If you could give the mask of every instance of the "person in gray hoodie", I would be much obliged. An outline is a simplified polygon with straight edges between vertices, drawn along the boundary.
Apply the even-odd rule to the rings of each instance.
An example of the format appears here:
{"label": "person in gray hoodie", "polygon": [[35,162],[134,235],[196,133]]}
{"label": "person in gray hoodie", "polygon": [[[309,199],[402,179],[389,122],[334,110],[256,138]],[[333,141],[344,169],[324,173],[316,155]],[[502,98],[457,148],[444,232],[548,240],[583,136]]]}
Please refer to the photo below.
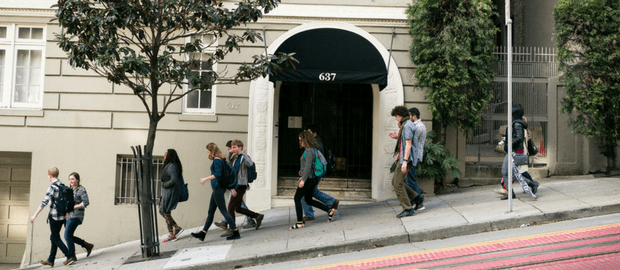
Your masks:
{"label": "person in gray hoodie", "polygon": [[235,212],[237,212],[253,218],[256,220],[256,231],[260,228],[264,216],[263,214],[259,214],[241,206],[242,204],[243,196],[250,187],[248,181],[248,168],[252,166],[254,163],[250,157],[245,153],[243,141],[233,139],[231,148],[233,153],[237,156],[233,163],[233,169],[237,182],[237,186],[231,190],[232,195],[229,202],[228,211],[234,220],[235,216]]}

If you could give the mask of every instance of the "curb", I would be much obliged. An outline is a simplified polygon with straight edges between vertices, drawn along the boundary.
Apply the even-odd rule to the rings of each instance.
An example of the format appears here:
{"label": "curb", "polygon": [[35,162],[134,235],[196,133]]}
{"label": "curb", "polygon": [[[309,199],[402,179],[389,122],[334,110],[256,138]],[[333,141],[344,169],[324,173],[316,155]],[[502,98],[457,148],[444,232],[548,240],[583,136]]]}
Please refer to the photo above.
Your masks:
{"label": "curb", "polygon": [[242,258],[221,261],[205,264],[182,267],[182,269],[205,269],[206,267],[218,269],[232,269],[290,261],[314,258],[328,254],[332,255],[352,252],[380,247],[434,240],[486,232],[517,228],[532,224],[536,225],[545,223],[612,214],[620,212],[620,204],[612,204],[612,205],[589,207],[552,213],[544,213],[516,218],[512,218],[488,222],[474,223],[456,227],[447,227],[429,230],[398,234],[394,235],[348,242],[341,243],[329,246],[317,247]]}

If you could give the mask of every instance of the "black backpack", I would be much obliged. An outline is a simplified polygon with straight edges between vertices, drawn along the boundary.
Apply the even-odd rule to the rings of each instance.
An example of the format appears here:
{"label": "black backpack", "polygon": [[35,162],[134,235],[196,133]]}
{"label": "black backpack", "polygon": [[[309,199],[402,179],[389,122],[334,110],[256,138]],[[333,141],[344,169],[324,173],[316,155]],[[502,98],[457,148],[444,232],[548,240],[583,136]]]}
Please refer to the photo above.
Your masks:
{"label": "black backpack", "polygon": [[234,171],[230,164],[225,161],[223,161],[222,172],[222,176],[219,183],[221,187],[223,187],[227,189],[233,189],[236,185],[236,178],[234,174]]}
{"label": "black backpack", "polygon": [[325,173],[331,175],[335,174],[336,170],[336,158],[332,151],[325,146],[324,145],[325,154],[324,152],[324,157],[327,161],[327,173]]}
{"label": "black backpack", "polygon": [[54,202],[56,206],[57,211],[59,215],[64,215],[73,211],[74,209],[75,202],[73,193],[73,189],[61,183],[60,185],[57,185],[59,189],[59,196]]}

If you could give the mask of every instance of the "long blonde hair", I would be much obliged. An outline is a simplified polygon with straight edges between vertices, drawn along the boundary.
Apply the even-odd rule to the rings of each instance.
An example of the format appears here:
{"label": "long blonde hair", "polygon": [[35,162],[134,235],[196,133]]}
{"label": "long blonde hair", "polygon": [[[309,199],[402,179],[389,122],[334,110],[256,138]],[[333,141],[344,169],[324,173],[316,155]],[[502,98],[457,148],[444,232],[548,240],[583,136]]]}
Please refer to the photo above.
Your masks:
{"label": "long blonde hair", "polygon": [[316,140],[311,132],[307,130],[303,130],[299,135],[299,138],[301,138],[300,144],[300,148],[318,148],[318,144]]}
{"label": "long blonde hair", "polygon": [[209,150],[209,159],[212,160],[216,157],[218,157],[222,159],[225,159],[221,151],[217,145],[215,143],[211,142],[212,143],[207,144],[206,149]]}

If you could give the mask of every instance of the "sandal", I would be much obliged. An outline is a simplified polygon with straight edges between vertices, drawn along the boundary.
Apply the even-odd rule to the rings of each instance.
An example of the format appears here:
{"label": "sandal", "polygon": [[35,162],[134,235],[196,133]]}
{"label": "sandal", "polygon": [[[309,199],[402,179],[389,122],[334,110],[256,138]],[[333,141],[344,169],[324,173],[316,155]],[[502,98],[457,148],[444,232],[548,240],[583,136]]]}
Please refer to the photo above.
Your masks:
{"label": "sandal", "polygon": [[328,222],[329,222],[333,221],[335,213],[336,213],[336,209],[334,208],[332,208],[328,214]]}
{"label": "sandal", "polygon": [[306,227],[305,226],[305,222],[301,221],[303,222],[298,222],[294,225],[291,228],[290,226],[290,230],[298,229]]}

